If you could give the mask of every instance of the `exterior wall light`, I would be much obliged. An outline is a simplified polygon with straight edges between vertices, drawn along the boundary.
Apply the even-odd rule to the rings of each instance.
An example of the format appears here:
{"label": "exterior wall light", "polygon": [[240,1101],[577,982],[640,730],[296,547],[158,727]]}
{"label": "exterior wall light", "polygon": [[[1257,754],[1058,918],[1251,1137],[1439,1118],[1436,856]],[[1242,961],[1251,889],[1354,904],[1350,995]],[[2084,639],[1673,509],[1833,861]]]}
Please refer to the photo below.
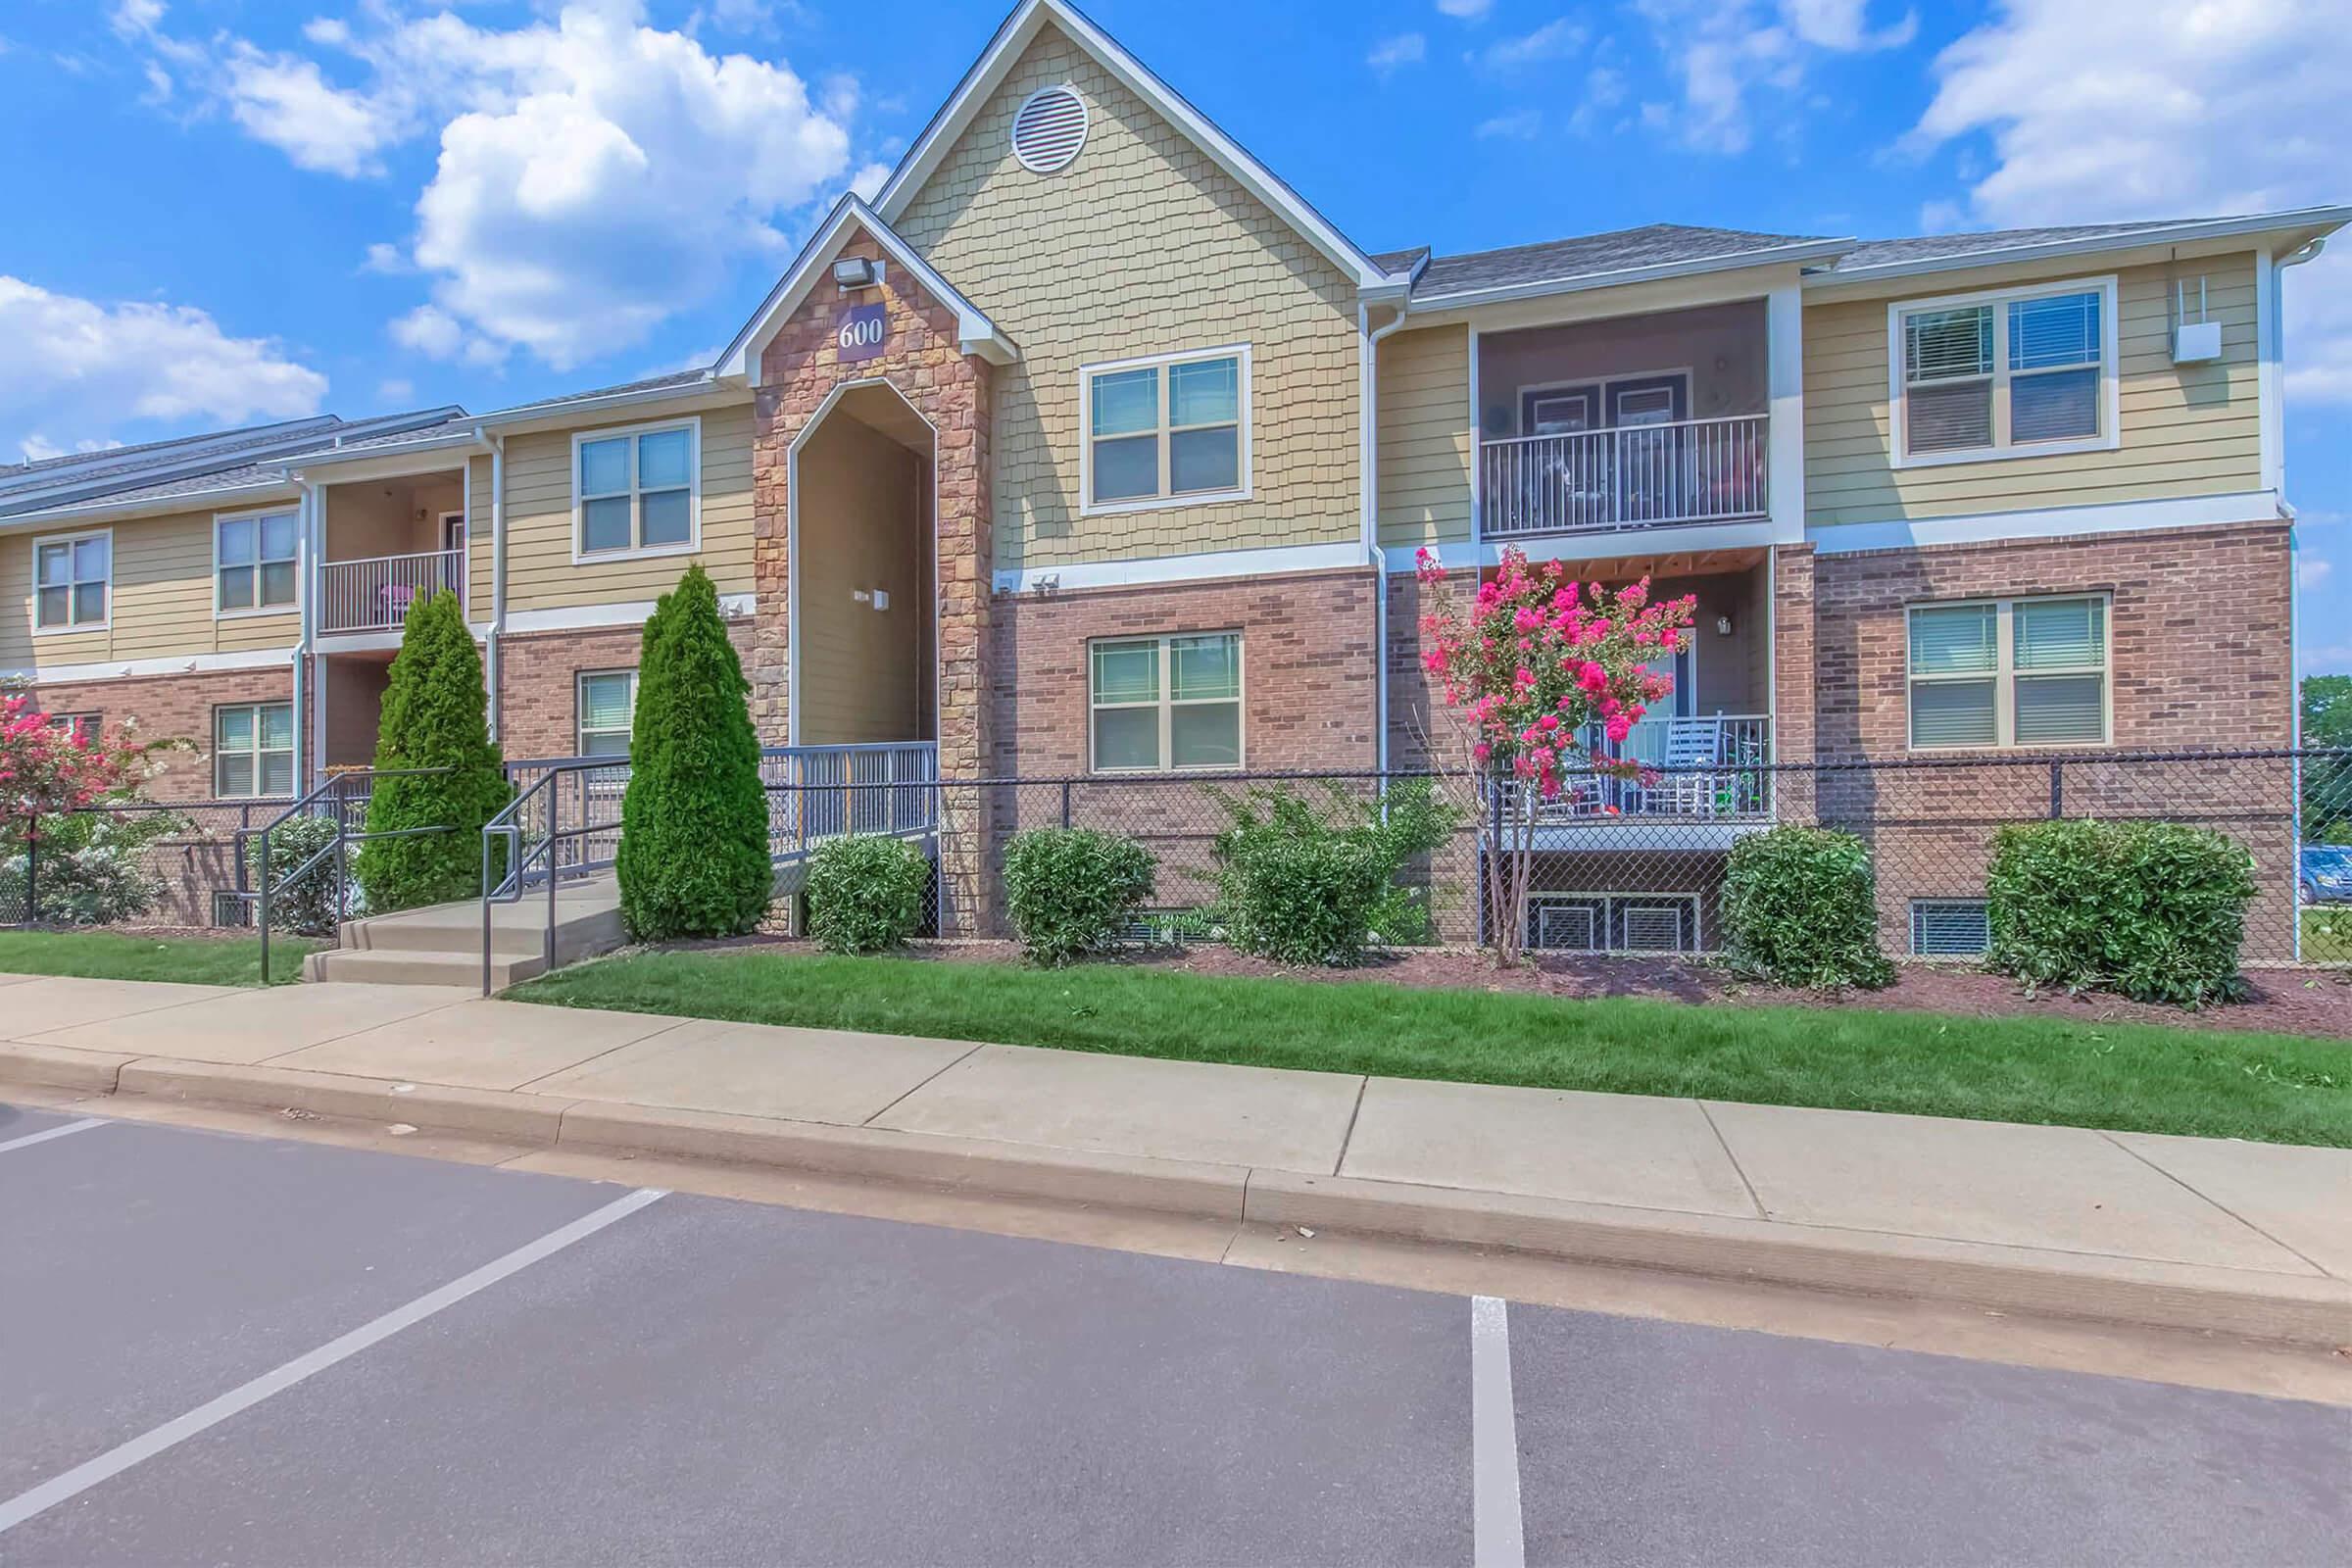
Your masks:
{"label": "exterior wall light", "polygon": [[846,289],[860,289],[874,286],[879,280],[879,270],[875,262],[869,259],[853,257],[840,259],[833,265],[832,274],[837,284]]}
{"label": "exterior wall light", "polygon": [[1715,628],[1719,636],[1728,637],[1732,635],[1734,630],[1733,618],[1728,614],[1719,614],[1715,621]]}

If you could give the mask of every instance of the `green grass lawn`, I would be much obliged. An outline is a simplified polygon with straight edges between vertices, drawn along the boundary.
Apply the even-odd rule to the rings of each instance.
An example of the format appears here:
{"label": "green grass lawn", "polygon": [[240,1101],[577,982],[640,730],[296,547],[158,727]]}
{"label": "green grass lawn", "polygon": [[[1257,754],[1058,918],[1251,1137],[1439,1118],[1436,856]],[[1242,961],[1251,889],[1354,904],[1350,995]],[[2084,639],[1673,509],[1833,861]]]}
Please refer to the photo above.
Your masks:
{"label": "green grass lawn", "polygon": [[2135,1130],[2352,1147],[2352,1046],[2296,1037],[2030,1018],[1989,1019],[1845,1008],[1700,1005],[1640,1000],[1570,1001],[1515,994],[1197,976],[1102,964],[1050,972],[997,964],[801,956],[769,953],[681,952],[631,955],[566,968],[509,993],[526,1002],[1277,1067]]}
{"label": "green grass lawn", "polygon": [[[240,986],[260,984],[260,944],[257,937],[156,937],[110,931],[39,931],[0,930],[0,972]],[[303,956],[324,944],[317,940],[272,935],[270,982],[280,985],[299,979]]]}
{"label": "green grass lawn", "polygon": [[2352,904],[2302,909],[2303,942],[2302,956],[2306,961],[2352,961]]}

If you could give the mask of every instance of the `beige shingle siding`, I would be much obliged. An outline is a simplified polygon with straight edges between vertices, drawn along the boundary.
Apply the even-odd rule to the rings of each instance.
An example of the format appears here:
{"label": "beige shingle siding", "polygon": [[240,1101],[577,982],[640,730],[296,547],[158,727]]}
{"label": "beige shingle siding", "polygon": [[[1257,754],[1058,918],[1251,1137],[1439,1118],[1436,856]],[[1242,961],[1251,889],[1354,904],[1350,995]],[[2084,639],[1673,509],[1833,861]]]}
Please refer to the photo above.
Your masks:
{"label": "beige shingle siding", "polygon": [[[948,279],[1019,344],[1021,363],[995,374],[995,564],[1001,568],[1352,540],[1360,527],[1357,331],[1352,279],[1054,28],[1044,30],[894,226]],[[1252,344],[1253,498],[1091,517],[1080,515],[1081,365],[1243,342]],[[1036,88],[1065,81],[1087,100],[1092,126],[1076,163],[1055,175],[1032,175],[1015,161],[1007,141],[1012,114]]]}
{"label": "beige shingle siding", "polygon": [[[268,614],[216,619],[213,607],[212,508],[199,512],[119,521],[95,527],[59,526],[0,537],[0,603],[10,607],[0,631],[0,668],[24,668],[280,649],[291,651],[299,639],[300,617],[293,609]],[[109,628],[93,631],[33,635],[32,540],[112,528],[113,571]],[[265,509],[247,501],[223,510],[234,513]]]}
{"label": "beige shingle siding", "polygon": [[1380,542],[1385,549],[1415,550],[1422,546],[1469,540],[1473,445],[1470,423],[1470,335],[1464,324],[1391,334],[1379,344],[1378,396],[1379,445],[1378,488]]}
{"label": "beige shingle siding", "polygon": [[[752,409],[747,405],[700,413],[701,430],[701,548],[695,556],[669,555],[573,564],[572,429],[514,435],[507,440],[505,464],[509,611],[556,610],[654,600],[674,586],[694,559],[702,560],[721,594],[749,593],[753,582]],[[670,422],[659,414],[642,413],[578,427],[580,431]],[[488,560],[477,555],[477,587],[487,587]]]}
{"label": "beige shingle siding", "polygon": [[[1804,314],[1807,510],[1813,525],[2212,495],[2256,490],[2260,484],[2254,260],[2241,255],[2180,264],[2193,300],[2197,275],[2206,276],[2208,307],[2223,323],[2223,355],[2217,363],[2175,365],[2170,335],[2172,279],[2161,266],[2118,271],[2121,445],[2117,450],[1895,469],[1891,467],[1887,300],[1809,306]],[[1967,282],[1947,277],[1922,287],[1915,298],[1969,292]],[[2107,275],[2094,270],[2050,274],[2051,278]]]}

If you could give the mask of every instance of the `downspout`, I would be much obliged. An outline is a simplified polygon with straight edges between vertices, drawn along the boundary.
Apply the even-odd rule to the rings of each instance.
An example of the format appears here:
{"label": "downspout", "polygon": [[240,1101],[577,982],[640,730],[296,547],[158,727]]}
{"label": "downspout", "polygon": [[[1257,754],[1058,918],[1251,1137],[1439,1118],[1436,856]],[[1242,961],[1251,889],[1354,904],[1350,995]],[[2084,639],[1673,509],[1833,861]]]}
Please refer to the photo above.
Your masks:
{"label": "downspout", "polygon": [[310,668],[315,643],[318,589],[323,530],[321,491],[319,485],[300,479],[301,495],[298,506],[299,588],[298,641],[293,660],[292,682],[294,794],[298,797],[307,795],[316,782],[311,773],[316,766],[322,770],[324,751],[323,714],[312,711]]}
{"label": "downspout", "polygon": [[[1376,768],[1384,776],[1390,766],[1388,609],[1389,574],[1386,554],[1378,543],[1377,467],[1377,348],[1380,341],[1402,325],[1409,311],[1409,300],[1399,299],[1395,318],[1377,329],[1370,327],[1370,303],[1359,301],[1359,331],[1362,341],[1359,404],[1361,411],[1360,478],[1362,545],[1375,571]],[[1385,776],[1380,786],[1385,797]]]}
{"label": "downspout", "polygon": [[490,435],[491,466],[492,603],[490,627],[486,638],[490,735],[493,742],[503,745],[503,638],[506,621],[506,567],[507,554],[504,515],[504,432]]}
{"label": "downspout", "polygon": [[[2290,749],[2297,754],[2290,762],[2290,788],[2294,805],[2293,839],[2297,860],[2289,874],[2299,878],[2302,837],[2303,762],[2299,755],[2304,740],[2301,724],[2300,571],[2298,531],[2290,525],[2288,540],[2288,626],[2290,676],[2288,689]],[[2276,474],[2279,504],[2291,518],[2293,514],[2285,499],[2285,422],[2283,401],[2283,270],[2315,260],[2326,247],[2322,237],[2274,262],[2271,290],[2272,318],[2268,324],[2273,341],[2263,347],[2275,368],[2272,395],[2279,401],[2275,416],[2278,444]],[[2303,961],[2302,919],[2293,921],[2293,959]]]}

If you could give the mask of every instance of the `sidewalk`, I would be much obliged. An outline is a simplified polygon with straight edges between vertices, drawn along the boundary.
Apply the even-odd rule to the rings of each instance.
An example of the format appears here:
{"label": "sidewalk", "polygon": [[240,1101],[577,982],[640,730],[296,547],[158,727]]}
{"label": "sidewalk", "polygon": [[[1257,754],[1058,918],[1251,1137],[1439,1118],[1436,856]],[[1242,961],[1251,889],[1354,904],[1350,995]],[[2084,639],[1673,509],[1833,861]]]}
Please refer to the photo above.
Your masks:
{"label": "sidewalk", "polygon": [[496,1138],[771,1164],[918,1186],[1509,1249],[1650,1268],[2329,1345],[2352,1341],[2352,1152],[1815,1109],[1379,1079],[484,1002],[465,989],[339,984],[257,991],[0,974],[0,1082],[312,1111]]}

